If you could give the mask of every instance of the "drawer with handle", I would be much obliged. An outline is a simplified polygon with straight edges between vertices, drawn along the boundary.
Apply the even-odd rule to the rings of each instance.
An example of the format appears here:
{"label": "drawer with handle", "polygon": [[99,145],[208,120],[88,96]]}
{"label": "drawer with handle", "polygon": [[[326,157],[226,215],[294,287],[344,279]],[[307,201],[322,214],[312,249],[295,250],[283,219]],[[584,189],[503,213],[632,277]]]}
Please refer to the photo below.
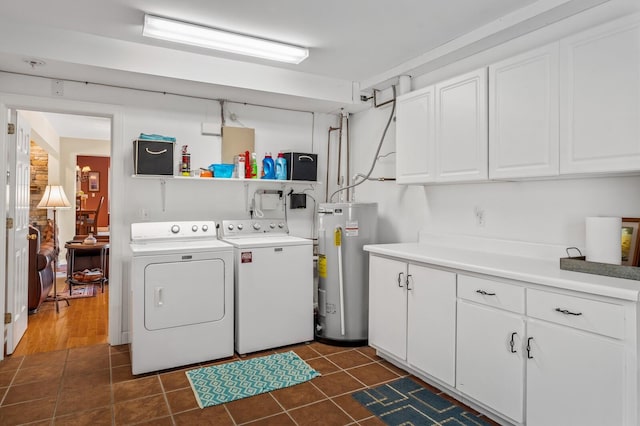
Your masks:
{"label": "drawer with handle", "polygon": [[470,276],[458,274],[458,297],[467,300],[487,305],[517,313],[524,313],[524,288],[519,286],[492,280]]}
{"label": "drawer with handle", "polygon": [[527,289],[527,316],[536,318],[615,338],[624,338],[624,329],[625,325],[624,314],[624,307],[618,304],[581,298],[574,296],[554,293],[532,289]]}

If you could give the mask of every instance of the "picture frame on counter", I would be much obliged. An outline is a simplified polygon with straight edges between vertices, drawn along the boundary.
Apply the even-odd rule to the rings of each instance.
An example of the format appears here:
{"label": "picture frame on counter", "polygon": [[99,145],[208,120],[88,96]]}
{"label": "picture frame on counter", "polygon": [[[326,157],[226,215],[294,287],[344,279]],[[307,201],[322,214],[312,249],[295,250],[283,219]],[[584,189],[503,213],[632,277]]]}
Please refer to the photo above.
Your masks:
{"label": "picture frame on counter", "polygon": [[622,265],[631,266],[640,266],[640,218],[622,218],[621,242],[622,258]]}

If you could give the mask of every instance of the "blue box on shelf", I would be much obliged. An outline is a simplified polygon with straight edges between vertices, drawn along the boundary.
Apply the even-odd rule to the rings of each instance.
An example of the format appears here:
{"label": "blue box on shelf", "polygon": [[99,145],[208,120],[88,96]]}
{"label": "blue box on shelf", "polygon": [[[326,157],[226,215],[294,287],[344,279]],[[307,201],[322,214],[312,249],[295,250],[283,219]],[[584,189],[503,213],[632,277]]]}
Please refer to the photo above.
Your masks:
{"label": "blue box on shelf", "polygon": [[212,164],[207,168],[213,172],[213,178],[232,178],[234,169],[234,164]]}

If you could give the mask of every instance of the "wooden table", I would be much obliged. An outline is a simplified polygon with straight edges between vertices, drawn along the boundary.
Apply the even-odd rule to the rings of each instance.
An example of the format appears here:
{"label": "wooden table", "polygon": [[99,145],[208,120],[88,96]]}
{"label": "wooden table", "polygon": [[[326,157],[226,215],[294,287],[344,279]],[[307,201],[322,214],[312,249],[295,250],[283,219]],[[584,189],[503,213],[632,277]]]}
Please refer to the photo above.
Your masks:
{"label": "wooden table", "polygon": [[[97,242],[94,244],[85,244],[81,242],[74,241],[65,243],[65,247],[67,250],[67,281],[69,288],[69,294],[72,295],[72,285],[100,284],[102,292],[104,292],[104,285],[108,279],[106,275],[107,267],[107,256],[109,248],[109,242]],[[81,281],[74,279],[74,267],[76,252],[79,251],[83,252],[94,251],[99,252],[100,258],[100,277],[89,281]]]}

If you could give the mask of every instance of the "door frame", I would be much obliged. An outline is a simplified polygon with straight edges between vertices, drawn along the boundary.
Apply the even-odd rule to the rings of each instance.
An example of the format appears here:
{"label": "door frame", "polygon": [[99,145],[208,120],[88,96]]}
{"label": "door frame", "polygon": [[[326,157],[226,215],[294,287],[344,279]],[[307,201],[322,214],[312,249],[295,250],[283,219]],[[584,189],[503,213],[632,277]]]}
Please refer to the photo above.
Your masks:
{"label": "door frame", "polygon": [[[6,198],[7,148],[9,141],[8,133],[8,109],[54,112],[64,114],[100,116],[111,119],[111,163],[112,169],[110,187],[112,191],[110,195],[111,214],[110,235],[109,323],[108,341],[112,346],[128,342],[128,332],[123,331],[123,270],[125,246],[128,242],[128,231],[124,224],[124,196],[122,191],[113,191],[113,188],[125,188],[125,173],[124,115],[121,108],[117,105],[94,103],[56,98],[46,98],[5,93],[0,92],[0,129],[0,140],[5,148],[0,155],[0,176],[5,176],[5,183],[0,186],[0,221],[6,222],[7,216]],[[0,318],[4,317],[6,309],[6,267],[7,253],[5,244],[0,244],[0,280]],[[6,227],[0,227],[0,241],[6,241]],[[3,350],[0,354],[0,360],[5,359]]]}

